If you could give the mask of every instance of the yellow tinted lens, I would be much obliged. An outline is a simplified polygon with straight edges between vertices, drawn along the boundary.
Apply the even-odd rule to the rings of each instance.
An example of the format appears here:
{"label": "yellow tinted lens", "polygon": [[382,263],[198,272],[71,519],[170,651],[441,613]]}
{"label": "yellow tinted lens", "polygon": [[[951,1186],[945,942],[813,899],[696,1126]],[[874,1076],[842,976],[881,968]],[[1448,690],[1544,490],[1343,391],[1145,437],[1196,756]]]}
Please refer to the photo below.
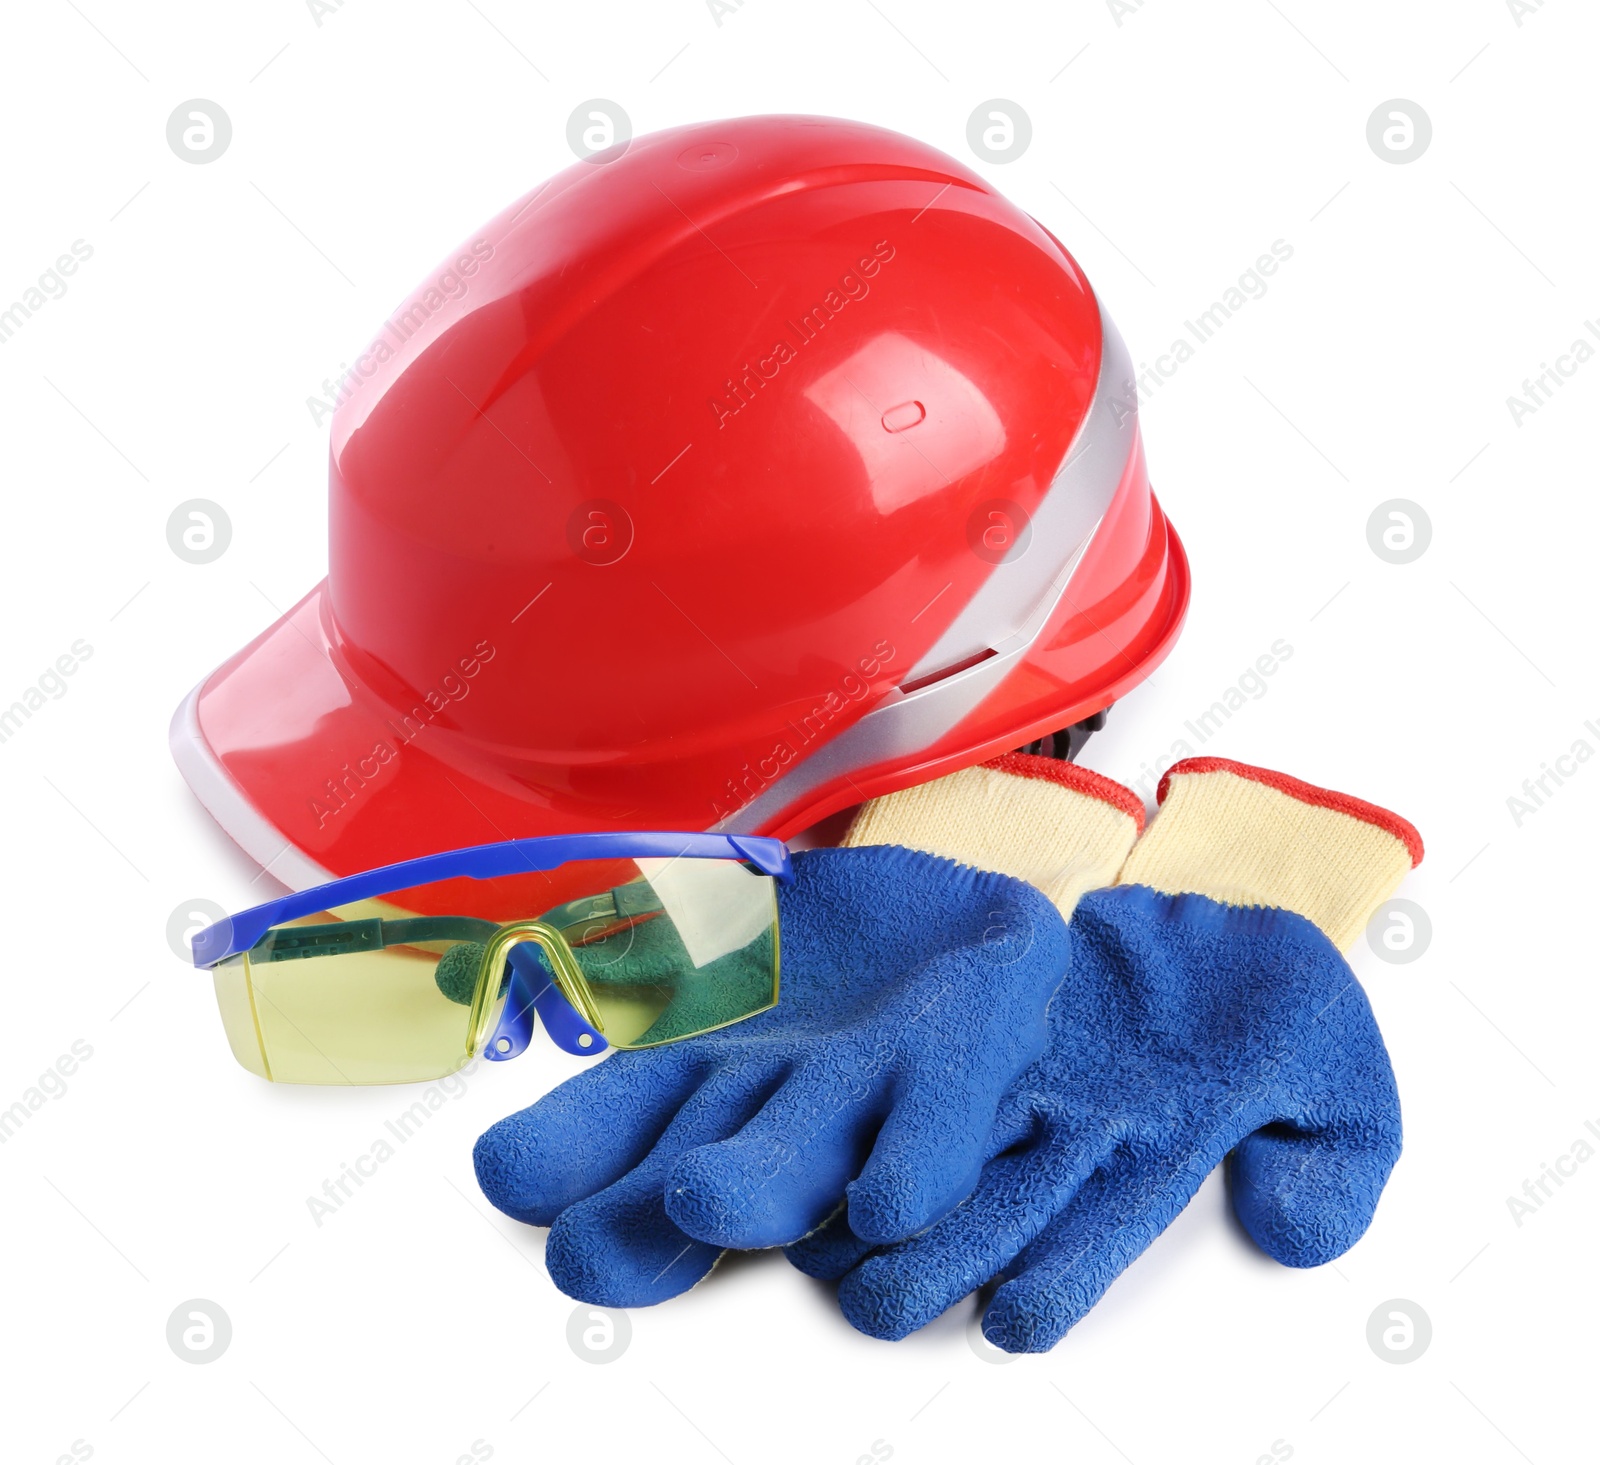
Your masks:
{"label": "yellow tinted lens", "polygon": [[264,961],[247,956],[244,964],[269,1077],[280,1082],[326,1084],[403,1083],[438,1078],[459,1068],[471,1055],[468,1044],[469,1008],[447,998],[435,982],[436,957],[423,953],[385,950],[291,961]]}
{"label": "yellow tinted lens", "polygon": [[460,1069],[474,1052],[473,1004],[484,971],[486,944],[500,927],[491,919],[450,914],[450,892],[422,887],[383,899],[339,906],[272,928],[249,952],[215,970],[218,999],[233,1051],[246,1068],[278,1082],[317,1084],[420,1083]]}
{"label": "yellow tinted lens", "polygon": [[590,1006],[608,1043],[616,1048],[653,1046],[728,1025],[772,1007],[778,999],[777,907],[774,881],[731,860],[640,860],[641,878],[627,897],[637,907],[655,907],[624,926],[597,920],[563,932],[585,982]]}

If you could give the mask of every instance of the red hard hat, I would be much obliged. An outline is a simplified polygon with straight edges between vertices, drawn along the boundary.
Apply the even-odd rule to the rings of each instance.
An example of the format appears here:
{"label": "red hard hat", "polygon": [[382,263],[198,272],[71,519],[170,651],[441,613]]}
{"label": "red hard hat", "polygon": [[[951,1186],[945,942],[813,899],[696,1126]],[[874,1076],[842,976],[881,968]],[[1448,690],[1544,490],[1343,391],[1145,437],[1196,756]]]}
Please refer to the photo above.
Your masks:
{"label": "red hard hat", "polygon": [[330,442],[330,574],[292,610],[198,685],[173,720],[173,751],[190,786],[239,845],[293,886],[455,846],[560,831],[705,827],[789,835],[836,809],[1002,752],[1095,713],[1151,672],[1176,638],[1188,598],[1188,566],[1146,480],[1130,361],[1081,270],[1051,234],[948,156],[888,130],[824,118],[758,117],[663,131],[576,165],[512,205],[464,244],[389,320],[343,382]]}

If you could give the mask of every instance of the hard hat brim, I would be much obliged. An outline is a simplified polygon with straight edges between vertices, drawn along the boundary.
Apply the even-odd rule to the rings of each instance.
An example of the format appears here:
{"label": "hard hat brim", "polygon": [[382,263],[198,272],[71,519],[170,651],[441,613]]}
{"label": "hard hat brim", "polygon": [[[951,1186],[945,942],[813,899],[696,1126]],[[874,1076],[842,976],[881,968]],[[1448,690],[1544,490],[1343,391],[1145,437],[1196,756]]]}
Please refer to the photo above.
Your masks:
{"label": "hard hat brim", "polygon": [[464,674],[408,699],[409,711],[396,707],[370,688],[338,653],[327,612],[327,581],[323,581],[281,618],[197,685],[177,708],[169,730],[169,745],[180,772],[197,798],[234,842],[276,878],[295,890],[401,859],[502,839],[630,826],[552,809],[536,792],[472,760],[450,736],[452,693],[472,685]]}

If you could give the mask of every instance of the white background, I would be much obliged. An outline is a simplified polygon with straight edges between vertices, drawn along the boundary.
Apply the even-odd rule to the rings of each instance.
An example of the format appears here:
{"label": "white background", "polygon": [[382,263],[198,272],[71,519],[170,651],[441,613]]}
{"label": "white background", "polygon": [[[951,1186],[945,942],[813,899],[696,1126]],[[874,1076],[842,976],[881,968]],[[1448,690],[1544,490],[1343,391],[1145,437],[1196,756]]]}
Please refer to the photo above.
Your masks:
{"label": "white background", "polygon": [[[1503,0],[1194,3],[1003,5],[751,0],[717,24],[702,0],[558,7],[351,0],[319,26],[299,0],[149,4],[48,0],[6,12],[0,304],[14,299],[78,238],[94,256],[0,348],[5,423],[0,704],[10,704],[80,637],[94,654],[0,752],[7,971],[0,986],[0,1108],[80,1039],[94,1054],[3,1146],[4,1459],[48,1462],[78,1446],[104,1461],[437,1462],[492,1447],[495,1458],[786,1461],[1033,1459],[1226,1462],[1363,1460],[1564,1461],[1592,1452],[1600,1163],[1585,1163],[1518,1226],[1506,1201],[1600,1120],[1591,828],[1600,802],[1600,761],[1587,763],[1519,826],[1506,801],[1600,717],[1593,648],[1597,360],[1518,427],[1505,401],[1597,318],[1594,81],[1600,17],[1578,0],[1551,0],[1518,23]],[[1068,242],[1144,362],[1280,238],[1293,260],[1142,408],[1153,477],[1195,565],[1190,623],[1170,663],[1117,710],[1086,761],[1133,782],[1280,637],[1294,655],[1204,751],[1260,762],[1393,806],[1422,827],[1429,857],[1401,891],[1432,919],[1431,945],[1405,966],[1354,953],[1393,1053],[1405,1103],[1406,1149],[1369,1235],[1334,1267],[1291,1273],[1253,1253],[1214,1182],[1053,1353],[997,1366],[969,1345],[969,1307],[894,1346],[855,1335],[820,1288],[773,1255],[737,1259],[679,1302],[634,1313],[628,1351],[599,1367],[568,1347],[570,1303],[541,1270],[542,1235],[490,1212],[471,1177],[474,1136],[573,1071],[548,1043],[506,1069],[480,1071],[320,1229],[305,1202],[417,1095],[270,1088],[233,1064],[208,989],[167,947],[168,915],[200,898],[237,909],[266,889],[191,798],[167,757],[166,721],[182,694],[323,575],[326,434],[305,403],[438,260],[513,197],[570,162],[565,121],[580,101],[615,99],[640,131],[711,117],[788,110],[863,118],[921,137],[975,166]],[[167,548],[167,515],[195,496],[225,505],[235,537],[221,560],[194,567]],[[225,156],[194,167],[167,147],[167,116],[194,96],[221,103],[235,128]],[[967,117],[991,97],[1022,105],[1034,139],[1019,161],[990,167],[967,150]],[[200,1367],[168,1349],[167,1317],[185,1299],[208,1298],[232,1318],[229,1351]],[[1368,115],[1392,97],[1421,104],[1435,132],[1424,157],[1395,166],[1368,147]],[[1412,564],[1387,564],[1368,547],[1368,516],[1393,497],[1423,506],[1433,540]],[[1368,1347],[1368,1316],[1397,1297],[1432,1319],[1428,1351],[1400,1366]]]}

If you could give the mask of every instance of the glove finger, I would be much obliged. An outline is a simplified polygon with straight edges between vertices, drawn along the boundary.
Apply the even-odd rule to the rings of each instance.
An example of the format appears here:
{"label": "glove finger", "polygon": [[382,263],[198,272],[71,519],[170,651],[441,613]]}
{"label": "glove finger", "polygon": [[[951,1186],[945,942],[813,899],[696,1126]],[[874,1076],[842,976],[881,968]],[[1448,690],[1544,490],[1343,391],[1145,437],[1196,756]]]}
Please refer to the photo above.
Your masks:
{"label": "glove finger", "polygon": [[667,1173],[686,1148],[714,1142],[743,1125],[765,1100],[777,1076],[760,1065],[748,1065],[716,1073],[683,1106],[649,1154],[614,1183],[566,1208],[554,1219],[546,1247],[546,1269],[560,1290],[581,1301],[605,1307],[632,1307],[660,1303],[689,1289],[712,1269],[723,1248],[685,1235],[667,1214],[664,1202]]}
{"label": "glove finger", "polygon": [[613,1185],[562,1212],[554,1221],[546,1244],[545,1263],[551,1279],[562,1292],[582,1302],[605,1307],[624,1308],[657,1304],[688,1290],[710,1272],[723,1248],[694,1240],[671,1223],[661,1203],[662,1167],[645,1165],[634,1170]]}
{"label": "glove finger", "polygon": [[983,1322],[984,1335],[993,1345],[1012,1353],[1048,1351],[1098,1301],[1114,1280],[1159,1236],[1195,1195],[1216,1161],[1208,1157],[1187,1159],[1137,1144],[1120,1150],[1091,1176],[1058,1218],[1028,1247],[989,1303]]}
{"label": "glove finger", "polygon": [[995,1121],[1000,1092],[997,1083],[1012,1076],[996,1074],[994,1083],[983,1083],[972,1074],[942,1075],[938,1081],[915,1084],[898,1097],[859,1176],[847,1188],[849,1228],[867,1245],[887,1245],[917,1234],[954,1208],[977,1185]]}
{"label": "glove finger", "polygon": [[842,1312],[855,1328],[877,1338],[899,1339],[928,1323],[1007,1267],[1059,1214],[1109,1151],[1110,1136],[1085,1144],[1080,1136],[1061,1135],[1040,1149],[1004,1155],[985,1166],[979,1185],[966,1201],[920,1236],[869,1255],[840,1281],[839,1300]]}
{"label": "glove finger", "polygon": [[1236,1216],[1261,1249],[1280,1263],[1296,1267],[1318,1266],[1343,1254],[1365,1233],[1402,1146],[1397,1103],[1390,1111],[1347,1119],[1314,1129],[1285,1124],[1270,1125],[1247,1136],[1234,1151],[1229,1164],[1230,1187]]}
{"label": "glove finger", "polygon": [[493,1205],[513,1218],[535,1225],[550,1225],[564,1208],[612,1183],[647,1155],[701,1079],[696,1067],[666,1049],[657,1053],[615,1054],[556,1088],[533,1105],[496,1123],[476,1141],[473,1161],[480,1188]]}
{"label": "glove finger", "polygon": [[[855,1230],[843,1206],[815,1230],[786,1248],[786,1257],[800,1272],[820,1280],[836,1281],[877,1248],[878,1243],[865,1242]],[[1031,1110],[1024,1104],[1002,1105],[992,1127],[982,1140],[981,1161],[1024,1143],[1032,1126]],[[883,1147],[886,1124],[857,1188],[866,1183]],[[964,1198],[965,1192],[923,1224],[930,1224]],[[850,1214],[857,1208],[856,1191],[853,1187],[849,1195]]]}
{"label": "glove finger", "polygon": [[822,1281],[837,1281],[873,1251],[873,1247],[859,1238],[851,1229],[845,1212],[842,1207],[816,1230],[785,1248],[785,1257],[803,1274]]}
{"label": "glove finger", "polygon": [[668,1212],[688,1234],[720,1246],[747,1249],[776,1246],[795,1241],[820,1225],[837,1207],[850,1179],[859,1172],[882,1114],[880,1096],[835,1068],[818,1065],[793,1072],[760,1111],[730,1137],[686,1152],[670,1171],[665,1198]]}

